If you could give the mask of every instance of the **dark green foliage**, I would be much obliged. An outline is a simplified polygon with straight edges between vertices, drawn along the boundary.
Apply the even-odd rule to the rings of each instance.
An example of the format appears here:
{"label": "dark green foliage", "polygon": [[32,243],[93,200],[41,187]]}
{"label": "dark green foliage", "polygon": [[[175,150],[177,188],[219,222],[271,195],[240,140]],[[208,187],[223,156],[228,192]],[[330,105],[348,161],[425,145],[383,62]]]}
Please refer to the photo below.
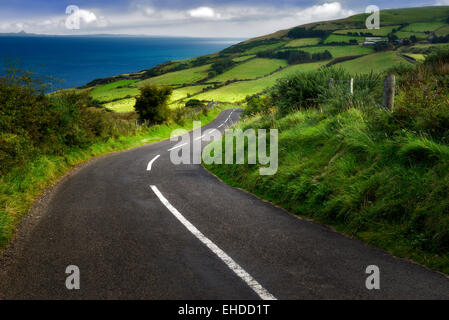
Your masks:
{"label": "dark green foliage", "polygon": [[376,43],[374,47],[374,50],[378,52],[383,51],[392,50],[394,48],[392,44],[390,42],[386,41],[380,41]]}
{"label": "dark green foliage", "polygon": [[142,122],[147,121],[152,124],[157,124],[165,122],[169,116],[169,112],[168,103],[173,90],[171,87],[159,87],[152,85],[151,85],[140,88],[140,94],[136,100],[135,109],[139,117]]}
{"label": "dark green foliage", "polygon": [[193,99],[186,102],[185,107],[190,108],[201,108],[205,107],[205,104],[201,101],[197,99]]}
{"label": "dark green foliage", "polygon": [[192,66],[196,67],[199,66],[205,65],[209,63],[210,63],[211,58],[209,57],[200,57],[192,61]]}
{"label": "dark green foliage", "polygon": [[346,80],[350,78],[347,72],[343,71],[342,69],[326,68],[316,72],[300,73],[280,80],[276,85],[271,92],[271,97],[273,101],[275,101],[280,115],[285,115],[291,112],[306,108],[316,107],[319,101],[320,96],[324,94],[329,88],[329,79],[333,77],[336,81],[341,80]]}
{"label": "dark green foliage", "polygon": [[246,99],[246,107],[244,111],[244,116],[246,117],[250,117],[255,115],[258,114],[268,113],[269,111],[270,105],[270,101],[268,97],[263,98],[258,95],[253,95],[255,96],[248,96]]}
{"label": "dark green foliage", "polygon": [[322,30],[318,30],[308,29],[304,27],[297,27],[290,30],[287,35],[290,38],[295,38],[293,39],[302,38],[311,38],[315,37],[324,38],[329,34],[327,32]]}
{"label": "dark green foliage", "polygon": [[220,74],[233,67],[235,63],[230,57],[226,57],[219,60],[212,64],[211,69],[216,74]]}
{"label": "dark green foliage", "polygon": [[307,52],[300,50],[290,50],[276,51],[271,50],[267,51],[260,52],[256,55],[261,58],[282,59],[287,60],[290,65],[296,64],[313,62],[318,61],[328,60],[332,59],[332,54],[328,50],[318,53],[311,54]]}
{"label": "dark green foliage", "polygon": [[97,141],[101,141],[119,135],[121,129],[129,129],[128,123],[124,123],[114,117],[103,109],[98,108],[98,102],[89,97],[88,93],[76,93],[71,91],[49,95],[44,95],[45,87],[29,73],[14,69],[7,72],[7,76],[0,79],[0,173],[6,173],[11,167],[20,165],[37,155],[46,154],[60,155],[72,149],[84,148]]}
{"label": "dark green foliage", "polygon": [[437,37],[439,36],[434,36],[433,40],[432,38],[432,43],[449,43],[449,35],[445,35],[447,36],[443,36]]}

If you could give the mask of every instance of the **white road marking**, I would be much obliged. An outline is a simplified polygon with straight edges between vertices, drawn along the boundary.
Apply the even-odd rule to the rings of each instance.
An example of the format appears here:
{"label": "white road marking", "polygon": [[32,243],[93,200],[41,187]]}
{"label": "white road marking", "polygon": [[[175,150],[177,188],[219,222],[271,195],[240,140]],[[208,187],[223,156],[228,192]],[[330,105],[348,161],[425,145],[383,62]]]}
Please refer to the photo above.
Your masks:
{"label": "white road marking", "polygon": [[202,139],[205,135],[210,134],[213,132],[217,131],[217,129],[213,129],[211,130],[207,130],[205,134],[195,139],[195,141]]}
{"label": "white road marking", "polygon": [[176,146],[168,150],[169,151],[170,151],[183,147],[183,146],[189,144],[187,143],[183,143],[183,144]]}
{"label": "white road marking", "polygon": [[159,155],[158,155],[152,159],[148,164],[147,169],[147,171],[151,171],[153,163],[161,156]]}
{"label": "white road marking", "polygon": [[209,239],[205,236],[192,224],[175,208],[171,205],[168,201],[161,193],[155,185],[151,185],[152,190],[157,196],[160,200],[175,217],[198,239],[204,244],[215,254],[238,276],[263,300],[278,300],[272,295],[264,288],[248,273],[229,256]]}

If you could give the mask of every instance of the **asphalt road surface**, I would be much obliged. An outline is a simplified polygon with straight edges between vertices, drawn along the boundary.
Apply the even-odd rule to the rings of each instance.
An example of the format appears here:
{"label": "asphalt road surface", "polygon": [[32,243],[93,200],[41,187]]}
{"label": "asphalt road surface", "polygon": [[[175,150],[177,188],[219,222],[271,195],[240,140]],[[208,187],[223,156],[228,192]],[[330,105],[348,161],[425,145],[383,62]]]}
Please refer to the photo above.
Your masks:
{"label": "asphalt road surface", "polygon": [[[38,202],[30,215],[25,217],[15,241],[5,252],[0,262],[0,297],[4,299],[449,299],[449,280],[445,276],[404,260],[395,258],[385,252],[339,234],[324,226],[301,219],[248,193],[225,185],[199,165],[173,165],[168,152],[179,143],[167,140],[92,160],[65,177]],[[203,129],[223,130],[238,120],[241,110],[224,110],[217,119]],[[66,268],[70,265],[78,266],[80,273],[80,290],[66,289]],[[368,290],[365,283],[368,276],[365,272],[369,265],[378,266],[380,271],[380,290]]]}

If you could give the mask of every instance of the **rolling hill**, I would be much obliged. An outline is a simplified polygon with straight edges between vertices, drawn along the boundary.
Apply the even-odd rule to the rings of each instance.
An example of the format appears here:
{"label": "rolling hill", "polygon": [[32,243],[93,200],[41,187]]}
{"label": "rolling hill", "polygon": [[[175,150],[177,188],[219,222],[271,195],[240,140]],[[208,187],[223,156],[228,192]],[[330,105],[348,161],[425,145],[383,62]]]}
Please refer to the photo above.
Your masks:
{"label": "rolling hill", "polygon": [[[440,46],[435,39],[449,39],[449,6],[385,10],[381,12],[381,28],[377,30],[367,30],[365,26],[366,14],[361,14],[338,20],[312,23],[241,42],[215,54],[182,61],[171,61],[142,72],[121,75],[112,78],[95,80],[83,88],[91,91],[92,97],[97,99],[108,109],[119,112],[132,111],[139,88],[146,84],[167,85],[174,88],[171,104],[173,108],[182,107],[189,99],[213,100],[225,102],[240,102],[248,95],[259,94],[276,83],[277,79],[295,72],[305,72],[332,65],[343,68],[352,73],[382,72],[391,67],[400,63],[407,64],[418,62],[435,47]],[[373,36],[388,37],[391,44],[382,50],[364,44],[365,38]],[[331,55],[323,55],[325,51]]]}

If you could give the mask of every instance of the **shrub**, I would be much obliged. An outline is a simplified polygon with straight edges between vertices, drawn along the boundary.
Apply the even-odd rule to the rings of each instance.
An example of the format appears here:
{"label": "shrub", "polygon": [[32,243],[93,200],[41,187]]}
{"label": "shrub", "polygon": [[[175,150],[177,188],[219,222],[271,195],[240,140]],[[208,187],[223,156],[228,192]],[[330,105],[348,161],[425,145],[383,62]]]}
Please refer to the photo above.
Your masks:
{"label": "shrub", "polygon": [[169,87],[159,87],[152,85],[148,85],[150,86],[145,86],[140,89],[140,94],[136,100],[135,109],[141,121],[147,121],[153,124],[163,123],[168,120],[169,114],[168,102],[173,90]]}
{"label": "shrub", "polygon": [[205,107],[205,105],[202,101],[195,99],[193,99],[186,102],[185,107],[190,108],[201,108]]}
{"label": "shrub", "polygon": [[329,89],[329,79],[334,77],[334,80],[347,80],[351,77],[347,72],[342,69],[327,68],[322,70],[306,73],[301,73],[279,80],[273,89],[270,94],[272,101],[275,101],[278,108],[278,111],[281,116],[297,110],[311,108],[317,106],[320,99]]}

